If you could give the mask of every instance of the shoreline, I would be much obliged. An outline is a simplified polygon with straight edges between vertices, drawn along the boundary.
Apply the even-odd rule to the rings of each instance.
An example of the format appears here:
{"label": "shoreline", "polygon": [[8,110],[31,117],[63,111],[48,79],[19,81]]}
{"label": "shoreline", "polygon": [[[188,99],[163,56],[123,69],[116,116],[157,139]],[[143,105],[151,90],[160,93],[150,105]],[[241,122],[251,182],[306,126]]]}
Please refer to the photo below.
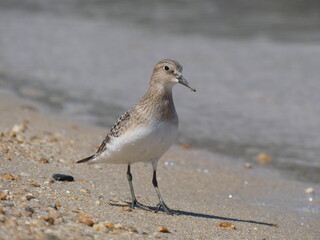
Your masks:
{"label": "shoreline", "polygon": [[[130,194],[125,174],[126,165],[97,165],[75,164],[76,161],[94,152],[107,132],[106,129],[75,124],[69,119],[56,119],[38,112],[34,107],[8,95],[0,93],[0,112],[1,174],[0,192],[2,197],[0,203],[0,239],[48,239],[53,236],[57,239],[103,239],[107,238],[122,239],[278,239],[317,239],[320,233],[319,226],[319,216],[320,202],[318,193],[320,190],[319,185],[313,183],[314,199],[311,203],[305,191],[310,187],[309,183],[286,179],[274,170],[254,166],[248,170],[240,163],[236,163],[226,157],[187,147],[173,146],[163,157],[159,163],[159,187],[165,201],[179,215],[169,216],[162,212],[156,213],[129,208]],[[139,163],[132,166],[133,181],[138,200],[149,206],[156,206],[157,199],[151,183],[152,171],[149,165]],[[52,181],[51,175],[57,173],[69,174],[75,177],[75,182],[62,182]],[[165,227],[170,233],[158,231],[161,226]],[[221,224],[225,222],[235,227]],[[117,226],[108,225],[104,223],[112,223]]]}

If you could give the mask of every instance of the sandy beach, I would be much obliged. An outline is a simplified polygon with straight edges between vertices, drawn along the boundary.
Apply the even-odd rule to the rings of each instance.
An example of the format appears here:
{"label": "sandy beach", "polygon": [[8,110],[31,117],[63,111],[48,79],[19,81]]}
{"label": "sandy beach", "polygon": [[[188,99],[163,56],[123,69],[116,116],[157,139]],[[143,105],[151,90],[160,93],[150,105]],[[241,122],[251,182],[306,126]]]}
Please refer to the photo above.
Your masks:
{"label": "sandy beach", "polygon": [[[70,120],[45,115],[29,104],[7,95],[0,94],[0,152],[0,198],[0,239],[261,239],[318,239],[320,233],[319,226],[320,217],[318,211],[320,204],[318,197],[319,187],[283,178],[273,170],[254,164],[249,168],[240,163],[235,163],[222,156],[194,149],[188,145],[172,147],[160,160],[158,172],[160,189],[168,206],[175,210],[176,215],[170,216],[162,212],[156,213],[143,210],[130,208],[130,193],[126,178],[126,165],[98,165],[76,164],[77,160],[94,153],[108,130],[89,126],[82,126]],[[133,181],[138,199],[144,204],[153,207],[157,204],[157,198],[151,183],[152,171],[149,165],[141,163],[132,166]],[[51,176],[56,173],[70,174],[76,179],[72,182],[54,181]],[[308,201],[309,195],[304,191],[313,186],[313,201]]]}

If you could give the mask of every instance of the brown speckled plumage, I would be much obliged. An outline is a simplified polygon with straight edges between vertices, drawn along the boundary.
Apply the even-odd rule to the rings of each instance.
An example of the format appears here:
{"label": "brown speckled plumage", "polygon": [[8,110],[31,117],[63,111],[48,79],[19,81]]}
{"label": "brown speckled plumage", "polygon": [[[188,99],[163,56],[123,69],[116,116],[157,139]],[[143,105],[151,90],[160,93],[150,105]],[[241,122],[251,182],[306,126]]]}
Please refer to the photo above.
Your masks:
{"label": "brown speckled plumage", "polygon": [[[93,159],[98,156],[106,150],[111,137],[118,137],[133,128],[145,124],[152,119],[159,121],[171,121],[174,125],[178,126],[178,117],[175,108],[172,95],[172,88],[177,82],[172,81],[172,79],[177,79],[181,77],[182,67],[176,60],[165,59],[157,63],[153,70],[148,90],[142,99],[132,108],[122,115],[111,129],[95,154],[78,162],[82,163]],[[184,83],[183,84],[195,91],[194,89]],[[170,70],[163,69],[168,66]]]}
{"label": "brown speckled plumage", "polygon": [[153,70],[148,90],[144,97],[132,108],[121,116],[116,123],[111,129],[95,154],[79,161],[76,163],[90,162],[100,162],[120,164],[128,164],[127,176],[130,188],[132,199],[132,207],[148,208],[136,201],[136,199],[132,183],[132,176],[130,170],[131,164],[142,161],[152,163],[154,169],[152,182],[159,198],[159,203],[156,212],[162,207],[167,213],[171,213],[170,209],[165,205],[160,194],[156,177],[156,173],[157,163],[160,158],[169,148],[173,143],[177,135],[178,119],[175,108],[172,95],[172,88],[175,84],[179,83],[195,91],[181,75],[182,67],[177,61],[167,59],[157,63]]}
{"label": "brown speckled plumage", "polygon": [[159,199],[156,212],[161,208],[168,214],[172,214],[172,212],[163,201],[158,186],[156,175],[157,163],[160,158],[171,146],[177,134],[178,122],[178,117],[174,105],[172,95],[172,88],[175,84],[179,83],[195,91],[181,75],[182,67],[177,61],[166,59],[157,63],[153,70],[148,91],[135,106],[121,116],[116,123],[111,129],[95,154],[79,161],[76,163],[90,162],[100,162],[122,164],[128,164],[127,177],[130,189],[132,201],[132,208],[137,207],[145,209],[150,209],[137,201],[134,191],[132,181],[132,177],[130,169],[131,164],[138,162],[151,162],[153,167],[153,174],[152,183],[155,189]]}
{"label": "brown speckled plumage", "polygon": [[[152,117],[160,121],[173,121],[173,123],[178,125],[178,116],[177,116],[173,100],[171,87],[169,88],[165,88],[159,84],[163,78],[163,73],[158,71],[163,67],[162,65],[169,63],[175,65],[175,68],[180,72],[182,71],[182,67],[177,61],[171,60],[166,59],[159,62],[155,67],[150,81],[150,85],[148,90],[144,97],[131,109],[122,115],[113,126],[102,143],[95,155],[96,156],[105,150],[110,137],[118,137],[126,131],[133,126],[137,126],[143,124],[147,121]],[[174,74],[174,70],[171,70],[169,75]]]}

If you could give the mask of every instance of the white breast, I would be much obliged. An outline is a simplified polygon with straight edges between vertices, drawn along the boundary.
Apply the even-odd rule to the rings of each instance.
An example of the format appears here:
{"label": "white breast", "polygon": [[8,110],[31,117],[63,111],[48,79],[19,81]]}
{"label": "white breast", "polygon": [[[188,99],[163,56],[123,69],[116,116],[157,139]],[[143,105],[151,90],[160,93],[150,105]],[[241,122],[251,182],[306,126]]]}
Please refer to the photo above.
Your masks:
{"label": "white breast", "polygon": [[137,162],[143,162],[155,160],[160,158],[169,148],[173,143],[176,137],[177,133],[177,125],[167,121],[154,121],[147,126],[139,127],[135,128],[128,132],[118,137],[111,137],[110,141],[107,145],[107,149],[98,157],[93,161],[98,162],[112,163],[119,164],[125,164]]}

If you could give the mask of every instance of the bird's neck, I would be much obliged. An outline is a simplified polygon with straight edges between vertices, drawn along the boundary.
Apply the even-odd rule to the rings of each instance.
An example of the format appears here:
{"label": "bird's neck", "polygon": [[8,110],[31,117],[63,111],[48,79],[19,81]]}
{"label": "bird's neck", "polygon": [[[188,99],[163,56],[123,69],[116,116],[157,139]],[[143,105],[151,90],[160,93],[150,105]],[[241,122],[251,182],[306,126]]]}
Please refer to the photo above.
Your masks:
{"label": "bird's neck", "polygon": [[175,118],[177,122],[177,115],[176,113],[172,95],[172,87],[166,88],[163,86],[159,84],[151,84],[147,92],[144,97],[140,100],[139,104],[146,112],[150,113],[154,116],[160,120],[175,120]]}

